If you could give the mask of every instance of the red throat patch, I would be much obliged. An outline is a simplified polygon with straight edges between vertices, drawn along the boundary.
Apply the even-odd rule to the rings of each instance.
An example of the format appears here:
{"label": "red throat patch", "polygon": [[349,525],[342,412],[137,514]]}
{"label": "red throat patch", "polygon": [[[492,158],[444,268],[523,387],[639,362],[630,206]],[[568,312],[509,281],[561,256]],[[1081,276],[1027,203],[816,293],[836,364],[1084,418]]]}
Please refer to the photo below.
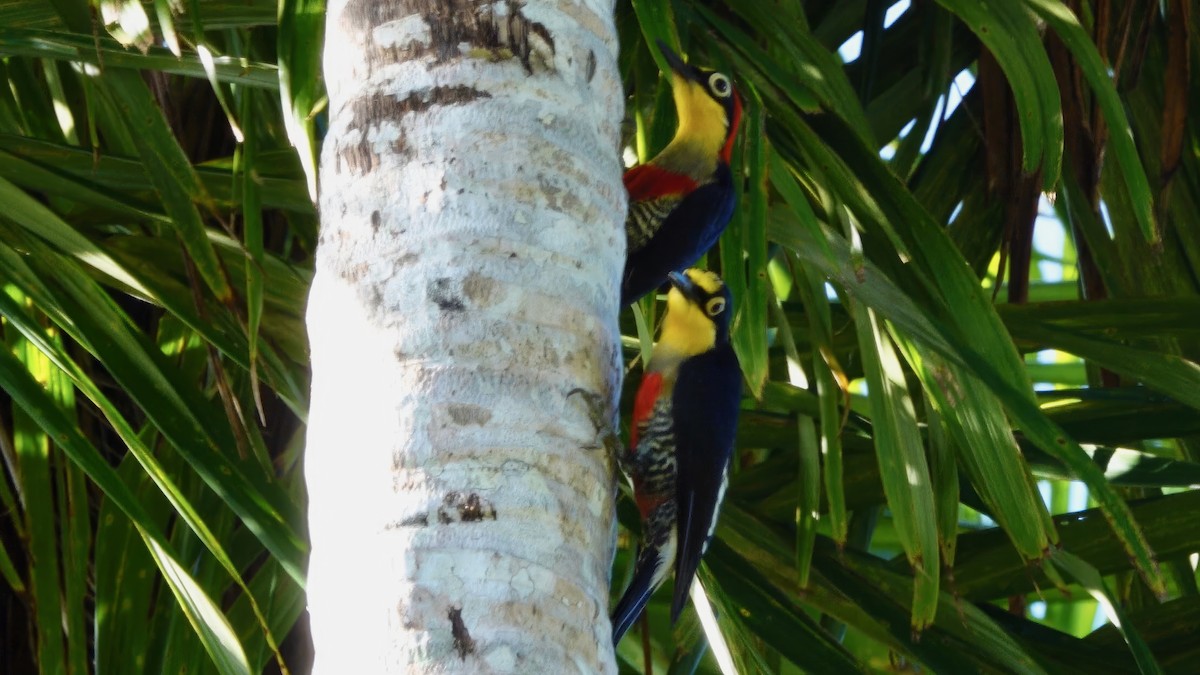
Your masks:
{"label": "red throat patch", "polygon": [[736,91],[733,94],[734,103],[733,116],[726,141],[721,151],[721,157],[726,164],[730,164],[734,141],[740,124],[743,108],[741,98]]}

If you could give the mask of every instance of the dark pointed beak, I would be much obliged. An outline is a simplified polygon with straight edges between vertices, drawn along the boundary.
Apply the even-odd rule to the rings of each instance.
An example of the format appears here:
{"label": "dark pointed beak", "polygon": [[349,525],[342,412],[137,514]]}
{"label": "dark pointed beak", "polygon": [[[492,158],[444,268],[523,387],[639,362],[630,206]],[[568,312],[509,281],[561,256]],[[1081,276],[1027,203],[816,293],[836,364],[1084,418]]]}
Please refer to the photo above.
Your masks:
{"label": "dark pointed beak", "polygon": [[695,68],[685,63],[681,57],[669,48],[667,44],[659,38],[656,42],[660,50],[673,72],[689,80],[696,80],[698,76]]}
{"label": "dark pointed beak", "polygon": [[694,301],[698,298],[698,289],[696,285],[686,274],[678,272],[672,272],[668,274],[668,280],[671,285],[682,293],[686,297]]}

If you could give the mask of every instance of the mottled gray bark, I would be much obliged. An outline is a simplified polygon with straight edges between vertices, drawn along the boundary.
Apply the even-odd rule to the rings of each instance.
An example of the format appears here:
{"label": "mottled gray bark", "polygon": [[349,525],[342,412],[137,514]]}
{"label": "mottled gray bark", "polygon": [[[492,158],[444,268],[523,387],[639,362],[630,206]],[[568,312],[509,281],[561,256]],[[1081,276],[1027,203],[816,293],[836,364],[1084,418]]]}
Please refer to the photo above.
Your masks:
{"label": "mottled gray bark", "polygon": [[615,673],[607,614],[612,518],[612,468],[576,387],[613,401],[619,381],[618,280],[624,253],[624,194],[618,148],[622,102],[611,1],[330,0],[325,55],[331,126],[322,152],[320,188],[321,234],[308,318],[314,368],[306,464],[313,549],[308,587],[317,673]]}

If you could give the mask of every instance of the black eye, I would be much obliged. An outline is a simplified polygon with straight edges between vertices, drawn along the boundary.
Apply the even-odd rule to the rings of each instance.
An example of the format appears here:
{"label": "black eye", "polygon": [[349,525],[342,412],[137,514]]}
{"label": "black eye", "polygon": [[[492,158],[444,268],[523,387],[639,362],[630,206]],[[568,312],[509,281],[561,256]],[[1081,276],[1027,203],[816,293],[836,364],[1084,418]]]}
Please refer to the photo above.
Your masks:
{"label": "black eye", "polygon": [[728,77],[720,73],[714,73],[709,77],[708,84],[709,88],[715,97],[720,98],[726,98],[731,94],[732,88]]}
{"label": "black eye", "polygon": [[725,308],[725,300],[722,298],[711,298],[706,304],[705,308],[708,315],[714,317],[720,314]]}

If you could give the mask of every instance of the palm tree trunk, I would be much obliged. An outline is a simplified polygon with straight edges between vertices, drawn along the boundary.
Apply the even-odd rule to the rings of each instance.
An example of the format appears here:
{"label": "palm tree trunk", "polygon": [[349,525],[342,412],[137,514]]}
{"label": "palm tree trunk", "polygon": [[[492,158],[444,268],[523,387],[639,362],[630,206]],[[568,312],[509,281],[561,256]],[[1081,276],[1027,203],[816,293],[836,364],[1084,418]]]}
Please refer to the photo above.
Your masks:
{"label": "palm tree trunk", "polygon": [[323,149],[320,188],[321,235],[308,311],[313,377],[306,460],[312,552],[308,588],[317,673],[615,672],[606,610],[612,546],[612,468],[581,397],[567,395],[578,386],[614,403],[620,371],[616,316],[625,206],[618,153],[622,101],[611,0],[500,2],[473,0],[332,0],[328,9],[325,65],[331,124]]}

